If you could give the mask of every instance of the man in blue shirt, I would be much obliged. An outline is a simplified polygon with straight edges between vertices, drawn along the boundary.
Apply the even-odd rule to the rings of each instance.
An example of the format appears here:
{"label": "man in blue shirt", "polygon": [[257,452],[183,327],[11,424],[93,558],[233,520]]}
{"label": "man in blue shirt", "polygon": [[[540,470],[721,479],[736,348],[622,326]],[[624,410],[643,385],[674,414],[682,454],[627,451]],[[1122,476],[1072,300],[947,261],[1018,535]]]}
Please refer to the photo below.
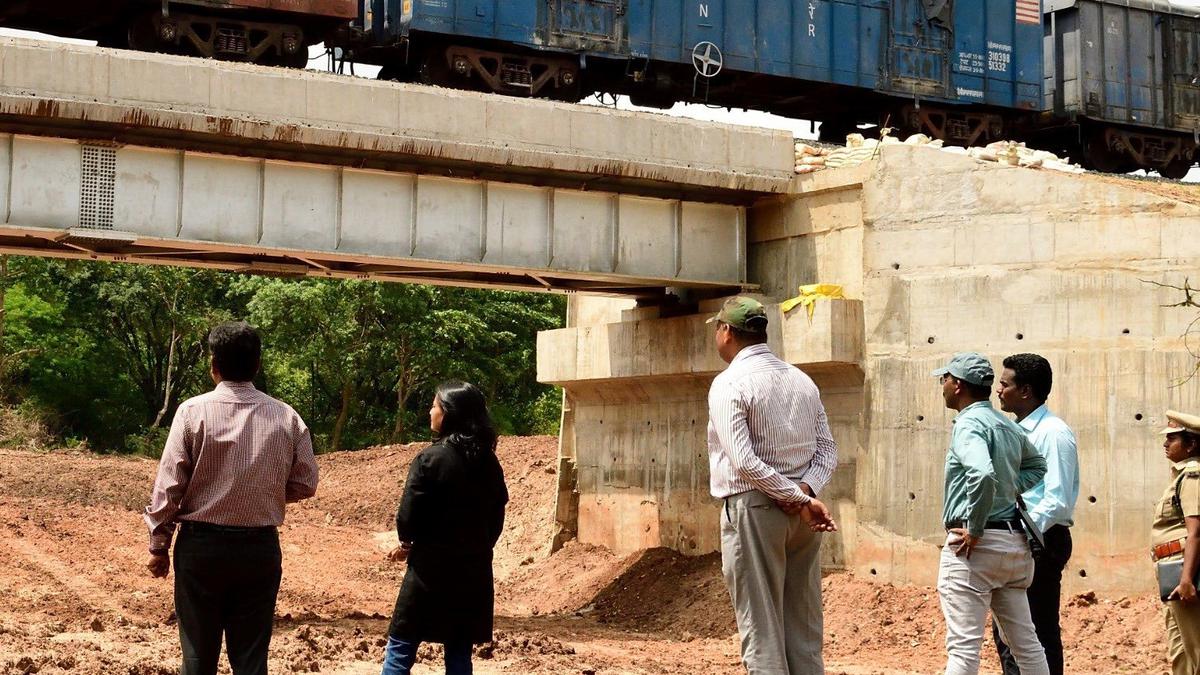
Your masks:
{"label": "man in blue shirt", "polygon": [[[1014,414],[1018,425],[1026,431],[1030,441],[1047,462],[1047,470],[1044,480],[1023,495],[1030,517],[1043,534],[1044,550],[1035,561],[1035,573],[1028,594],[1031,616],[1039,639],[1045,650],[1051,675],[1063,675],[1063,649],[1059,617],[1062,574],[1072,552],[1071,526],[1079,488],[1079,476],[1076,438],[1071,429],[1048,409],[1046,402],[1052,386],[1052,368],[1041,355],[1022,353],[1005,358],[997,390],[1001,410]],[[1021,675],[1016,662],[998,631],[993,632],[1005,675]]]}
{"label": "man in blue shirt", "polygon": [[1026,591],[1033,579],[1034,564],[1017,509],[1017,497],[1043,480],[1047,464],[1018,425],[993,408],[989,400],[994,377],[990,362],[977,352],[957,353],[946,366],[931,373],[940,378],[945,406],[958,412],[946,456],[943,522],[948,534],[940,556],[937,588],[946,624],[947,675],[977,675],[989,609],[1008,642],[1023,675],[1049,675],[1045,654],[1032,624]]}

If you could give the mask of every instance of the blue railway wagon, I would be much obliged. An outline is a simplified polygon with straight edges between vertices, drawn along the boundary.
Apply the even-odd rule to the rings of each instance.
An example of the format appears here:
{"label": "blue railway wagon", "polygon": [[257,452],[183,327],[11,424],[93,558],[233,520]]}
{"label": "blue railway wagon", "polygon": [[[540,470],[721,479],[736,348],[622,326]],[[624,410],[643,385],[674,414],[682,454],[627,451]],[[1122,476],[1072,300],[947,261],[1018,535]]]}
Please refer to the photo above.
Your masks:
{"label": "blue railway wagon", "polygon": [[1092,164],[1104,171],[1127,171],[1142,166],[1154,166],[1168,174],[1184,175],[1192,163],[1196,136],[1200,131],[1200,13],[1196,5],[1159,0],[1049,0],[1045,28],[1045,107],[1059,121],[1070,121],[1077,128]]}
{"label": "blue railway wagon", "polygon": [[[1038,0],[643,0],[362,0],[360,26],[376,49],[404,45],[409,71],[390,75],[506,93],[574,99],[597,90],[631,95],[635,103],[665,107],[682,100],[753,108],[825,121],[841,132],[858,122],[878,122],[885,116],[903,116],[910,127],[955,125],[962,141],[980,140],[981,128],[1001,125],[1004,112],[1042,109],[1042,28]],[[957,114],[966,105],[986,112]],[[355,56],[370,61],[370,48]]]}

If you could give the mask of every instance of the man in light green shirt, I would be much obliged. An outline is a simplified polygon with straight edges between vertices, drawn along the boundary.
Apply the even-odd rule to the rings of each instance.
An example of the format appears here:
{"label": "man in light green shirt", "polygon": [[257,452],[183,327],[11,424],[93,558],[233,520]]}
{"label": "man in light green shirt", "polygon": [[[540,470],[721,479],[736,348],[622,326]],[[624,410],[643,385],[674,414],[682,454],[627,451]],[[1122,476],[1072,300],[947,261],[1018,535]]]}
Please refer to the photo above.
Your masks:
{"label": "man in light green shirt", "polygon": [[979,669],[980,654],[989,608],[1024,675],[1049,675],[1045,654],[1032,624],[1026,591],[1033,579],[1034,563],[1016,507],[1017,496],[1042,481],[1047,464],[1017,425],[992,407],[989,399],[995,375],[989,361],[979,353],[969,352],[956,354],[947,365],[932,372],[940,379],[946,407],[958,411],[946,459],[943,522],[948,534],[940,558],[938,590],[947,626],[947,675],[975,675]]}

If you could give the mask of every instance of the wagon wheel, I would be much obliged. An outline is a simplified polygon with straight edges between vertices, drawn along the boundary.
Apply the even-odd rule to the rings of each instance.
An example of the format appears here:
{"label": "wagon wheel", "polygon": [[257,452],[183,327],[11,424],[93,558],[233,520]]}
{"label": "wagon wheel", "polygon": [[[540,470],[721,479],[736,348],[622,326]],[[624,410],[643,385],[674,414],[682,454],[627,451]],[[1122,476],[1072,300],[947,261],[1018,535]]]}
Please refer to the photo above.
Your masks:
{"label": "wagon wheel", "polygon": [[1184,178],[1192,168],[1193,163],[1190,159],[1184,158],[1176,158],[1162,167],[1158,168],[1160,175],[1167,179],[1178,180]]}
{"label": "wagon wheel", "polygon": [[1083,154],[1088,168],[1107,173],[1121,173],[1128,168],[1129,159],[1124,154],[1109,148],[1100,134],[1090,135],[1086,142]]}

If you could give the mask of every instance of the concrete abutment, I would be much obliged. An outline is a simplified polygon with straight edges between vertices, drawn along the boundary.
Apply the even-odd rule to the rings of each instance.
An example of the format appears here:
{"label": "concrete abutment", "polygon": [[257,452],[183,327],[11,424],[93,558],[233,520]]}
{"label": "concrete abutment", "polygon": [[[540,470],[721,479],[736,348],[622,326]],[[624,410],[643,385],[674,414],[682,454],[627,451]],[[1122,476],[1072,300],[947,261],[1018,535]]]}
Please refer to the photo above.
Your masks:
{"label": "concrete abutment", "polygon": [[[748,212],[749,279],[772,304],[771,345],[784,359],[805,369],[819,384],[840,451],[839,469],[827,493],[844,529],[825,546],[825,563],[897,583],[932,584],[941,537],[942,472],[951,419],[928,372],[956,351],[979,350],[997,366],[1008,354],[1030,351],[1047,356],[1056,371],[1050,406],[1075,429],[1079,442],[1082,481],[1067,588],[1142,592],[1154,583],[1146,556],[1151,509],[1169,475],[1157,435],[1165,409],[1200,410],[1200,381],[1188,379],[1197,362],[1182,338],[1196,312],[1170,306],[1183,296],[1158,284],[1178,284],[1198,271],[1200,206],[1126,181],[1007,168],[925,148],[887,147],[875,161],[852,169],[830,170],[797,178],[789,195],[765,197]],[[717,550],[717,503],[708,496],[706,391],[722,367],[704,321],[721,299],[702,301],[692,315],[663,317],[629,302],[575,296],[568,328],[543,334],[539,340],[539,379],[565,387],[559,519],[567,534],[623,552],[660,545],[695,555]],[[781,317],[777,306],[803,283],[840,283],[849,300],[818,302],[811,322],[802,307]]]}

